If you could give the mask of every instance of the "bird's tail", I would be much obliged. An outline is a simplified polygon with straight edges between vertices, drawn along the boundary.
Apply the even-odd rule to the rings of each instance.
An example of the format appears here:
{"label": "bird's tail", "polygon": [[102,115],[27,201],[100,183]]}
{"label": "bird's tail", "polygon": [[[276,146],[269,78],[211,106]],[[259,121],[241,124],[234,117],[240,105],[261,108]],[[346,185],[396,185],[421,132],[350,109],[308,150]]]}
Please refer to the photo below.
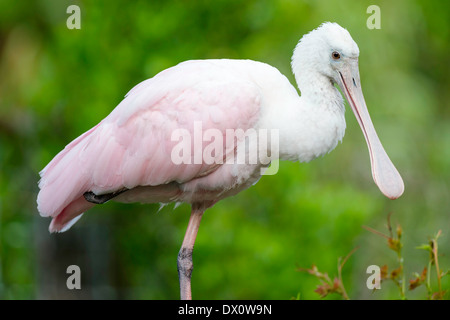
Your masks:
{"label": "bird's tail", "polygon": [[37,198],[37,207],[41,216],[53,218],[49,228],[49,232],[63,232],[69,229],[81,216],[81,214],[95,205],[85,200],[83,194],[89,190],[91,181],[82,156],[83,150],[89,143],[91,137],[97,126],[96,126],[73,141],[62,150],[40,173],[41,178],[39,182],[40,191]]}

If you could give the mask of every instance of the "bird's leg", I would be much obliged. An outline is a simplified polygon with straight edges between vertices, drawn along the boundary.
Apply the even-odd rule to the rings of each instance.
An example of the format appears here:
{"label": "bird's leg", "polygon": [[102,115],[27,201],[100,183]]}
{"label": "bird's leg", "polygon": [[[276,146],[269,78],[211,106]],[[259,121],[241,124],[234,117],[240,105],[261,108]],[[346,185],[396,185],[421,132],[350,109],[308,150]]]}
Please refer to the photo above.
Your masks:
{"label": "bird's leg", "polygon": [[193,205],[191,214],[188,225],[182,245],[178,255],[177,265],[180,285],[180,300],[192,300],[191,287],[191,276],[193,268],[192,255],[195,241],[204,209],[201,209]]}

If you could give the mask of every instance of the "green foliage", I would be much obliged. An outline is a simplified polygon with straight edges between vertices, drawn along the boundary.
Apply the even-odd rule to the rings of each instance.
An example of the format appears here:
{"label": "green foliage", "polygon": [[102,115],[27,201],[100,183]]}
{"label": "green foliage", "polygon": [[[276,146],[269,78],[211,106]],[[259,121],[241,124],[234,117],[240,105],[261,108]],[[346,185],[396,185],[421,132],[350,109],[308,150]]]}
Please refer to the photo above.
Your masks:
{"label": "green foliage", "polygon": [[[364,248],[347,261],[342,273],[349,297],[363,299],[399,298],[392,290],[379,290],[373,294],[365,287],[367,266],[385,262],[384,249],[360,225],[371,225],[378,230],[388,212],[394,212],[404,229],[402,256],[412,263],[406,275],[421,269],[421,251],[411,249],[421,244],[423,238],[442,228],[439,263],[449,266],[448,218],[450,205],[450,104],[448,68],[450,5],[444,1],[377,1],[381,9],[381,30],[369,30],[366,26],[368,1],[224,1],[95,1],[39,0],[20,2],[0,1],[0,299],[11,299],[79,297],[53,279],[66,277],[64,266],[80,264],[83,278],[81,297],[99,298],[175,299],[179,296],[176,259],[189,216],[189,206],[166,207],[157,213],[159,205],[127,205],[108,203],[89,211],[70,231],[60,235],[48,235],[48,220],[38,216],[36,208],[38,173],[65,145],[104,118],[134,85],[166,68],[188,59],[237,58],[264,61],[278,68],[294,83],[290,67],[292,50],[301,36],[325,21],[335,21],[348,29],[360,48],[360,69],[366,101],[381,140],[405,180],[405,194],[395,202],[384,198],[372,181],[367,150],[357,123],[348,111],[345,141],[328,155],[309,164],[281,162],[279,174],[265,177],[253,188],[219,203],[204,215],[194,252],[193,297],[199,299],[288,299],[299,294],[302,299],[317,299],[315,279],[296,271],[296,266],[316,264],[327,270],[336,267],[336,257],[343,256],[354,246]],[[66,7],[71,4],[80,5],[82,19],[80,31],[66,29]],[[448,287],[448,277],[444,277],[442,287]]]}

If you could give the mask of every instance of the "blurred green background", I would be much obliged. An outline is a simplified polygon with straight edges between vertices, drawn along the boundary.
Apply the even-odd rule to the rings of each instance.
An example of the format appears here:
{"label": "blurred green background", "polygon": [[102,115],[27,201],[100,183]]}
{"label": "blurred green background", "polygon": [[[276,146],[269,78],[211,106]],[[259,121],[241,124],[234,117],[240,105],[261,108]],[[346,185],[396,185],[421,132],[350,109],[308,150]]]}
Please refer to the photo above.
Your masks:
{"label": "blurred green background", "polygon": [[[440,266],[445,270],[450,267],[449,223],[450,205],[450,121],[449,38],[450,4],[446,1],[302,1],[298,0],[260,1],[74,1],[58,0],[0,1],[0,299],[69,299],[73,298],[136,299],[179,299],[176,259],[189,217],[190,206],[183,205],[173,211],[173,204],[158,212],[159,205],[125,205],[112,202],[92,209],[67,233],[50,235],[47,230],[50,220],[39,217],[36,208],[38,173],[65,145],[103,119],[134,85],[179,62],[190,59],[231,58],[260,60],[275,66],[295,84],[290,65],[292,51],[300,37],[325,21],[334,21],[347,28],[360,47],[360,74],[365,98],[381,140],[404,179],[406,191],[400,199],[393,202],[382,195],[372,180],[366,143],[352,113],[347,107],[347,130],[343,143],[328,155],[307,164],[280,162],[279,174],[263,177],[257,185],[235,197],[224,200],[205,213],[194,250],[193,295],[195,299],[317,299],[317,279],[296,269],[314,264],[331,275],[337,275],[337,260],[359,246],[343,269],[343,280],[352,299],[399,299],[397,288],[391,283],[382,283],[382,289],[374,293],[366,288],[367,266],[374,264],[397,268],[395,253],[389,250],[384,239],[361,228],[365,224],[387,234],[386,217],[391,212],[393,225],[401,224],[403,229],[405,274],[407,279],[427,265],[428,253],[415,249],[440,230]],[[66,289],[66,268],[72,264],[80,265],[82,273],[82,291]],[[366,7],[375,3],[381,7],[381,30],[368,30]],[[68,30],[66,7],[78,4],[81,10],[81,30]],[[426,297],[424,287],[407,294],[412,300]],[[448,278],[443,284],[449,290]]]}

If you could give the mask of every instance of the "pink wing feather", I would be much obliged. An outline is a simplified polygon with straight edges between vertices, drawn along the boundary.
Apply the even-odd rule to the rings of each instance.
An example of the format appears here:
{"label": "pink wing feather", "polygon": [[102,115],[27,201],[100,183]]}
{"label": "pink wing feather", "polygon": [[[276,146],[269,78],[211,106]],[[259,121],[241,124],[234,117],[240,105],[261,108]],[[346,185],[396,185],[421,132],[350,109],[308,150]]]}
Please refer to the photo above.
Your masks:
{"label": "pink wing feather", "polygon": [[233,64],[228,60],[209,60],[205,61],[188,61],[166,70],[134,87],[125,98],[110,114],[96,126],[73,141],[50,162],[40,173],[41,179],[39,183],[40,190],[37,200],[40,215],[54,217],[49,231],[64,231],[74,223],[76,217],[95,205],[84,199],[83,194],[88,191],[100,194],[114,192],[125,188],[129,189],[139,186],[156,186],[174,181],[183,183],[209,173],[218,166],[214,164],[185,164],[175,165],[171,159],[171,150],[178,141],[171,141],[172,132],[176,129],[184,128],[192,134],[195,121],[201,121],[203,130],[214,128],[221,130],[224,136],[226,129],[247,129],[254,126],[258,119],[260,108],[260,91],[256,84],[247,78],[240,68],[228,68]]}

